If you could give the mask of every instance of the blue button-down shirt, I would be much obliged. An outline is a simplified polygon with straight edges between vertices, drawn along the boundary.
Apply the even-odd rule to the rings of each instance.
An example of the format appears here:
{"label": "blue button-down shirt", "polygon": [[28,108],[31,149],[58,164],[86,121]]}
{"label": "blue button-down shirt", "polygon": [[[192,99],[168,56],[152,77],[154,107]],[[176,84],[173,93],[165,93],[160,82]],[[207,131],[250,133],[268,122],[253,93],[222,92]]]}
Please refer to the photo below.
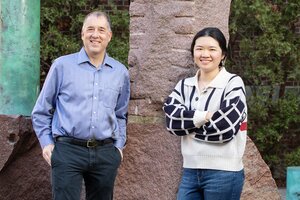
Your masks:
{"label": "blue button-down shirt", "polygon": [[130,83],[128,71],[124,65],[110,57],[106,53],[103,64],[98,69],[92,65],[83,47],[78,53],[63,56],[55,60],[50,69],[38,99],[32,112],[32,118],[33,126],[42,147],[54,143],[54,138],[58,136],[68,136],[83,139],[90,139],[94,138],[100,140],[111,137],[115,140],[114,145],[122,150],[126,141],[126,130],[127,112],[130,93]]}

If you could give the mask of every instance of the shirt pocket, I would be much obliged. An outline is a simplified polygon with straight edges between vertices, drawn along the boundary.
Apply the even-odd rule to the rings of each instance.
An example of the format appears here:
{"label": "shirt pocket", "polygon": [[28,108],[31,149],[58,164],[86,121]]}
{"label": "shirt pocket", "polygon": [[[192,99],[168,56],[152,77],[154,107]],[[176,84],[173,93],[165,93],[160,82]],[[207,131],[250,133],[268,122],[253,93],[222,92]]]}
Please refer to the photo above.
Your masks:
{"label": "shirt pocket", "polygon": [[118,90],[114,88],[111,88],[107,87],[109,88],[104,88],[100,90],[100,98],[104,106],[105,107],[113,109],[115,109],[115,106],[116,108],[119,92]]}

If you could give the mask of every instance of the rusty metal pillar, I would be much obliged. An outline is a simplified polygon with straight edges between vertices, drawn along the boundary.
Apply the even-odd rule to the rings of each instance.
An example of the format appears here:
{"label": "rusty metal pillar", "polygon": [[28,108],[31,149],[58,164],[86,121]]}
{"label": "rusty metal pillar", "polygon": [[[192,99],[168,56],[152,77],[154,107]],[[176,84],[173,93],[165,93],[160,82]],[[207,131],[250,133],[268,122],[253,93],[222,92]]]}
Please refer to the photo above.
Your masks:
{"label": "rusty metal pillar", "polygon": [[22,115],[29,116],[33,107],[39,91],[40,63],[40,0],[1,0],[0,3],[0,114],[9,115]]}

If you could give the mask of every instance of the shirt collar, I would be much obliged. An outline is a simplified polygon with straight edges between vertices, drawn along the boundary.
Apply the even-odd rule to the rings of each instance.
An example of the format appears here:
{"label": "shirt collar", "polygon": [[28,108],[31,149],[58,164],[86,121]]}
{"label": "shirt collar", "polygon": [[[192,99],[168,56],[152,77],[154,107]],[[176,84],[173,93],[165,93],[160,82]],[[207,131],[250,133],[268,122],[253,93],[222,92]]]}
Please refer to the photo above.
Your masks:
{"label": "shirt collar", "polygon": [[[230,74],[226,71],[225,67],[222,67],[216,77],[212,80],[208,86],[208,87],[219,88],[225,88],[228,74]],[[186,79],[185,84],[190,86],[194,86],[198,87],[198,79],[200,71],[201,70],[198,70],[195,76],[190,78]]]}
{"label": "shirt collar", "polygon": [[[82,47],[80,51],[79,50],[78,58],[78,62],[76,63],[81,64],[87,62],[91,63],[89,58],[84,48]],[[113,61],[111,57],[107,55],[109,54],[105,53],[104,62],[103,62],[105,66],[107,66],[113,68]]]}

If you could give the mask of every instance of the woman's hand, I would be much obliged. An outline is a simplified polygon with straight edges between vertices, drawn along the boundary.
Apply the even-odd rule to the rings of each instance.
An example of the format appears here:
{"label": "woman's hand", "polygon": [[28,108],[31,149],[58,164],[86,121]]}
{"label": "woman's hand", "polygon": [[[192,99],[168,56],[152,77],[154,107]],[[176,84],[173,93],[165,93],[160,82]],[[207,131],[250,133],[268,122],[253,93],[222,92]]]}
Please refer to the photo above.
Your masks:
{"label": "woman's hand", "polygon": [[212,112],[207,112],[206,116],[205,117],[206,122],[208,122],[211,118],[213,114]]}

